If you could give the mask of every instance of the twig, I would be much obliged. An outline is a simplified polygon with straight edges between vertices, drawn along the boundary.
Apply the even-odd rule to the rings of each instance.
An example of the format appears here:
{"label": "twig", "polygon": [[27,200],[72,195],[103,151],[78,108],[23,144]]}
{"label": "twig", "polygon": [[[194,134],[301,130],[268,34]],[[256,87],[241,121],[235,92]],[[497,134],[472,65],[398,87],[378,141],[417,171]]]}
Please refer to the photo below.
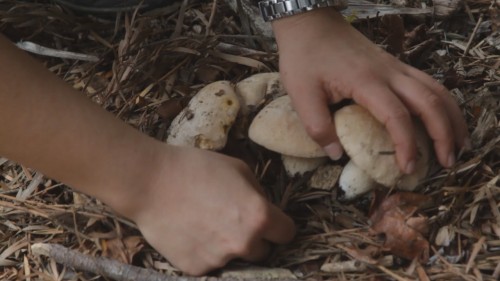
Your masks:
{"label": "twig", "polygon": [[181,6],[179,10],[179,14],[175,27],[174,31],[171,36],[170,39],[174,39],[178,37],[182,32],[183,25],[185,14],[189,1],[187,0],[183,0]]}
{"label": "twig", "polygon": [[[126,264],[104,257],[95,257],[83,254],[75,250],[72,250],[57,244],[36,243],[31,246],[31,250],[34,255],[51,257],[56,262],[75,269],[93,273],[118,281],[241,281],[246,279],[232,278],[201,277],[169,276],[150,269],[143,268]],[[293,279],[272,279],[275,281],[297,281]],[[252,280],[260,280],[258,279],[252,278]]]}
{"label": "twig", "polygon": [[16,43],[17,47],[25,51],[40,55],[60,58],[96,62],[100,59],[96,56],[66,51],[63,51],[45,47],[29,41],[23,41]]}
{"label": "twig", "polygon": [[20,188],[20,191],[16,197],[20,200],[18,201],[23,201],[25,200],[32,195],[33,191],[36,189],[43,179],[43,174],[39,172],[37,172],[35,176],[32,180],[31,182],[25,190],[21,190]]}
{"label": "twig", "polygon": [[486,238],[483,235],[473,246],[473,248],[466,266],[465,273],[467,274],[472,266],[476,258],[484,243]]}
{"label": "twig", "polygon": [[463,54],[462,57],[466,56],[470,49],[472,42],[476,35],[479,28],[479,27],[483,21],[484,17],[484,14],[481,14],[480,18],[479,18],[473,31],[470,37]]}
{"label": "twig", "polygon": [[400,276],[397,274],[391,271],[384,266],[382,265],[378,265],[377,268],[379,268],[379,269],[393,278],[399,281],[406,281],[411,280],[413,279],[408,279],[404,277]]}
{"label": "twig", "polygon": [[213,0],[212,7],[208,23],[206,27],[205,34],[205,36],[208,36],[210,33],[210,29],[213,22],[217,6],[217,0]]}

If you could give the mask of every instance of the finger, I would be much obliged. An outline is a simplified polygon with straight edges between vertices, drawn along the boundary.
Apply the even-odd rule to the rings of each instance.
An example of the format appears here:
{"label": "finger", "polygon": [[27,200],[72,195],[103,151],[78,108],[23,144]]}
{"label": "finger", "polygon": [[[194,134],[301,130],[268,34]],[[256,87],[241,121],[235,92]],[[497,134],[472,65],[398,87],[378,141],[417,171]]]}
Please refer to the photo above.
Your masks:
{"label": "finger", "polygon": [[373,116],[380,122],[384,124],[390,135],[395,147],[396,153],[396,158],[399,166],[402,171],[409,174],[413,172],[415,168],[416,147],[414,135],[414,130],[410,115],[406,107],[402,102],[389,88],[377,86],[378,87],[370,87],[369,92],[363,91],[364,92],[357,91],[353,93],[353,100],[370,111]]}
{"label": "finger", "polygon": [[[343,151],[336,134],[334,123],[329,108],[328,109],[329,99],[320,87],[315,87],[307,90],[307,96],[294,90],[289,92],[295,109],[297,112],[304,126],[310,137],[316,141],[323,148],[330,158],[337,160],[342,157]],[[292,87],[292,89],[295,89],[299,87]]]}
{"label": "finger", "polygon": [[445,109],[445,104],[440,96],[419,81],[409,76],[400,76],[392,86],[403,102],[407,105],[411,112],[417,115],[423,122],[430,136],[433,140],[435,149],[440,163],[445,167],[449,167],[454,164],[455,160],[454,141],[454,135],[451,122]]}
{"label": "finger", "polygon": [[264,259],[269,255],[271,247],[270,246],[269,242],[265,241],[261,239],[259,239],[250,244],[250,245],[246,252],[242,253],[239,257],[243,259],[251,262],[255,262],[260,261]]}
{"label": "finger", "polygon": [[280,244],[284,244],[290,242],[294,238],[296,230],[295,225],[292,219],[283,213],[280,209],[273,205],[269,203],[269,222],[266,226],[263,232],[262,237],[267,240],[274,243]]}
{"label": "finger", "polygon": [[466,148],[470,147],[470,143],[468,129],[464,116],[459,107],[457,103],[446,88],[437,81],[430,76],[414,68],[410,68],[410,75],[412,75],[427,86],[430,89],[437,94],[442,97],[443,101],[451,123],[455,136],[455,142],[456,146],[462,148]]}

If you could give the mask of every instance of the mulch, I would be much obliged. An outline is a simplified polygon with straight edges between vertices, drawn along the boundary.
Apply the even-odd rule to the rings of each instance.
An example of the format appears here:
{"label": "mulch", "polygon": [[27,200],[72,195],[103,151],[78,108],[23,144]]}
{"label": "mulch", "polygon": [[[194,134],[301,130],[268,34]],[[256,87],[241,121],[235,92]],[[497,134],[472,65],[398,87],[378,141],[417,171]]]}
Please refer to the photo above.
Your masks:
{"label": "mulch", "polygon": [[[383,238],[370,232],[369,214],[374,192],[352,203],[336,200],[340,195],[336,186],[329,191],[309,187],[309,175],[289,178],[281,166],[278,155],[251,144],[248,140],[233,139],[223,152],[243,159],[255,170],[270,199],[292,216],[297,223],[298,233],[293,243],[276,248],[261,267],[289,269],[297,278],[315,280],[497,280],[500,276],[500,189],[498,182],[500,163],[499,107],[500,103],[500,3],[488,0],[468,0],[453,14],[440,18],[425,16],[386,16],[368,20],[359,19],[351,23],[372,40],[402,60],[426,72],[448,87],[460,105],[471,132],[473,150],[461,154],[456,165],[452,169],[433,168],[429,178],[415,191],[433,198],[418,213],[428,218],[429,259],[425,262],[405,259],[383,249]],[[32,42],[48,48],[88,55],[98,59],[87,61],[35,55],[47,68],[99,105],[142,132],[160,140],[165,140],[170,122],[200,88],[213,81],[228,80],[235,83],[255,73],[278,70],[278,55],[269,42],[258,35],[246,34],[239,21],[239,16],[221,1],[206,2],[186,1],[150,11],[123,13],[105,16],[79,13],[49,1],[25,1],[3,0],[0,4],[0,31],[14,42]],[[173,276],[182,275],[145,242],[133,223],[115,214],[102,203],[50,179],[27,167],[0,157],[0,280],[105,280],[97,275],[62,266],[51,259],[32,255],[30,245],[38,242],[59,244],[93,256],[107,256],[122,262],[153,269]],[[416,0],[406,4],[420,7],[432,1]],[[240,261],[229,266],[248,266]],[[335,164],[344,165],[347,159],[343,159]]]}

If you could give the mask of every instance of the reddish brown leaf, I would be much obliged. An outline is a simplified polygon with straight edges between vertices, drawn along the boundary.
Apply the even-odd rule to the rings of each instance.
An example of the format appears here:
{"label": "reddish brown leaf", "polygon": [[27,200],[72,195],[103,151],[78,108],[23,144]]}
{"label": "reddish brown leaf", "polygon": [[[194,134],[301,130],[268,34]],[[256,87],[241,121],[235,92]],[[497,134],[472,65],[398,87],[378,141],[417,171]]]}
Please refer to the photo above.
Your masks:
{"label": "reddish brown leaf", "polygon": [[144,246],[142,238],[139,236],[131,236],[121,239],[118,238],[109,240],[102,240],[102,245],[103,251],[102,256],[107,257],[114,259],[123,263],[130,264],[133,258],[142,248]]}
{"label": "reddish brown leaf", "polygon": [[421,205],[429,200],[427,196],[419,194],[407,192],[397,193],[385,199],[372,213],[370,218],[372,225],[370,230],[375,234],[384,234],[386,239],[384,245],[384,249],[389,251],[398,256],[409,259],[417,258],[422,262],[428,261],[429,255],[429,244],[423,234],[427,232],[428,226],[427,218],[420,216],[413,216]]}

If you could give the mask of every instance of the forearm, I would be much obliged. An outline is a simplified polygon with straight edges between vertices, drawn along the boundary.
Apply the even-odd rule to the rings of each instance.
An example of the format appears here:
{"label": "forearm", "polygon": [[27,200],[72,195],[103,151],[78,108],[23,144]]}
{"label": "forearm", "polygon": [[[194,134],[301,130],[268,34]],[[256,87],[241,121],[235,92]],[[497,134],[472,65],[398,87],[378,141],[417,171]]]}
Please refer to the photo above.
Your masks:
{"label": "forearm", "polygon": [[[0,155],[34,168],[81,191],[104,200],[114,207],[119,205],[125,192],[118,189],[131,185],[126,184],[145,177],[140,175],[143,162],[149,158],[153,160],[158,143],[128,126],[100,108],[47,70],[40,64],[16,48],[0,34],[0,79]],[[123,186],[117,184],[116,179],[122,179]],[[138,191],[127,190],[127,196]]]}

